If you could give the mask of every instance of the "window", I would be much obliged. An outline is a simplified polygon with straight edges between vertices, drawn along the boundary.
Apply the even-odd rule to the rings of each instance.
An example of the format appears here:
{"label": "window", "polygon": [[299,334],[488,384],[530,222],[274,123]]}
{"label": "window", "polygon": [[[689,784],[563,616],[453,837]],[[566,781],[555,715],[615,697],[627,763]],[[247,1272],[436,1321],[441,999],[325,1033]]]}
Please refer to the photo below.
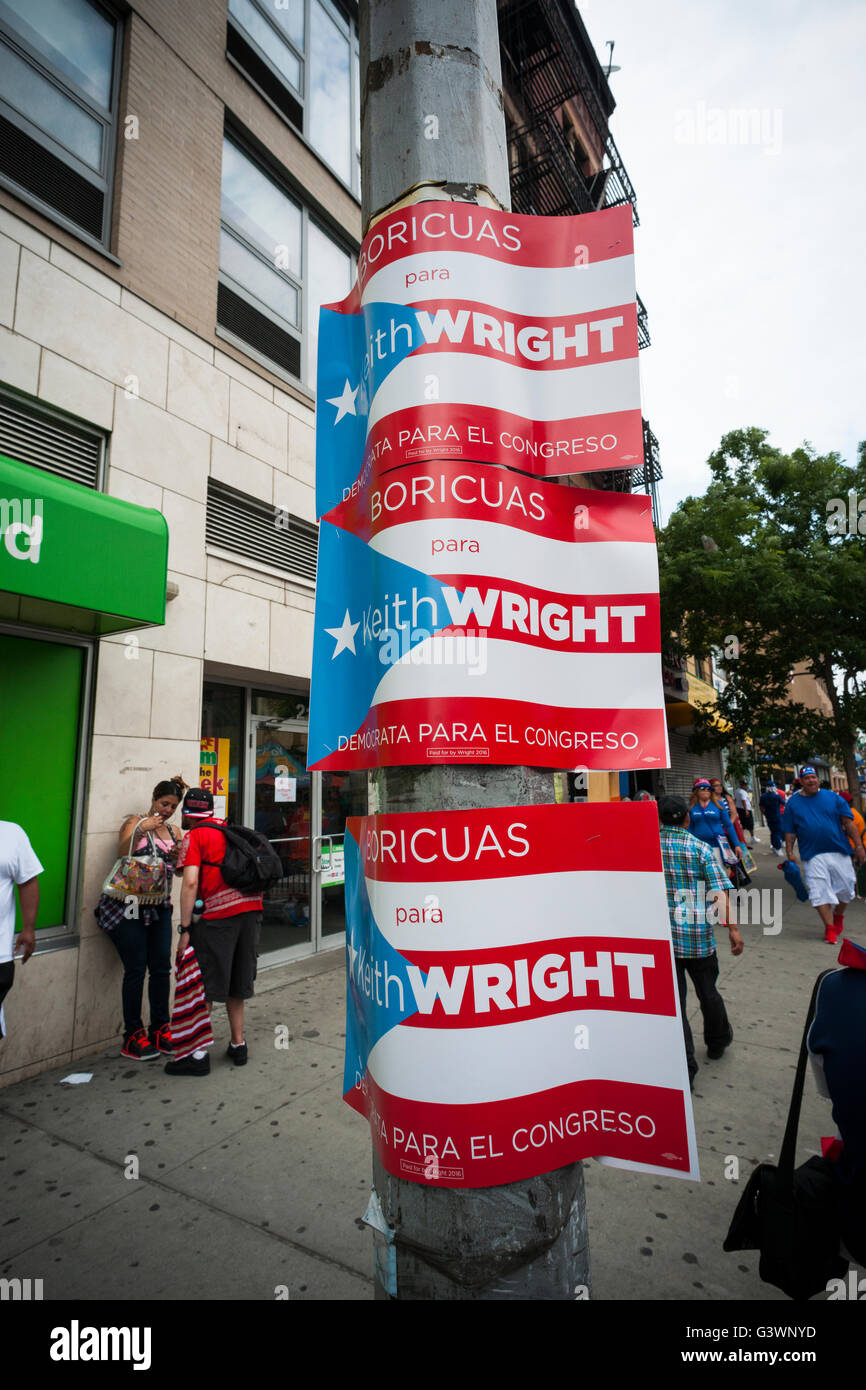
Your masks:
{"label": "window", "polygon": [[304,136],[337,176],[360,197],[360,102],[358,34],[352,21],[327,0],[228,0],[228,52],[262,92]]}
{"label": "window", "polygon": [[55,215],[90,240],[104,245],[108,236],[110,216],[110,176],[113,161],[117,79],[120,46],[118,22],[91,0],[0,0],[0,179],[18,195]]}
{"label": "window", "polygon": [[245,154],[233,140],[225,138],[223,151],[222,204],[218,322],[225,332],[256,357],[312,385],[315,381],[318,316],[320,305],[342,299],[351,289],[354,268],[352,257],[315,223],[305,208]]}

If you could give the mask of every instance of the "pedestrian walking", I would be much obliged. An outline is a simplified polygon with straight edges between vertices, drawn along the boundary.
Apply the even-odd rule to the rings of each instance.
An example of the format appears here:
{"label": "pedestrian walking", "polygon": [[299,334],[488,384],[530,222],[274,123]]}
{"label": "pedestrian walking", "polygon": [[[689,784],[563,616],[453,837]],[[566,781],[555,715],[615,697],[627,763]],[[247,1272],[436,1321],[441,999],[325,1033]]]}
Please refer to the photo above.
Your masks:
{"label": "pedestrian walking", "polygon": [[765,786],[759,801],[759,805],[764,816],[765,822],[770,832],[771,845],[773,849],[780,857],[784,857],[781,823],[782,807],[774,782],[770,781]]}
{"label": "pedestrian walking", "polygon": [[[261,892],[242,891],[226,881],[220,869],[226,858],[227,839],[221,828],[228,823],[213,816],[213,796],[207,788],[190,788],[184,800],[181,821],[186,833],[177,864],[183,871],[178,956],[182,959],[191,944],[201,970],[207,1004],[225,1002],[231,1033],[227,1054],[237,1067],[247,1064],[248,1052],[243,1030],[245,1001],[254,994],[263,905]],[[202,1076],[210,1073],[210,1056],[200,1047],[190,1055],[165,1065],[166,1074]],[[194,905],[199,897],[203,903],[201,917],[193,923]]]}
{"label": "pedestrian walking", "polygon": [[757,839],[754,833],[754,819],[752,807],[752,801],[747,782],[743,779],[734,793],[734,801],[743,829],[749,835],[751,843]]}
{"label": "pedestrian walking", "polygon": [[[855,839],[852,843],[852,852],[856,853],[857,842],[866,846],[866,822],[858,809],[853,806],[853,798],[850,792],[845,791],[838,793],[850,807],[856,830]],[[855,868],[857,896],[860,900],[866,899],[866,863],[859,863]]]}
{"label": "pedestrian walking", "polygon": [[842,1143],[841,1152],[833,1165],[842,1238],[848,1253],[858,1263],[866,1263],[866,950],[847,940],[842,946],[839,956],[840,970],[828,974],[819,985],[815,1016],[808,1037],[808,1045],[819,1093],[832,1100],[832,1112]]}
{"label": "pedestrian walking", "polygon": [[789,800],[782,822],[788,860],[793,859],[796,840],[810,902],[816,909],[825,929],[824,940],[832,946],[844,929],[845,905],[856,897],[855,874],[851,859],[852,849],[858,865],[866,861],[866,849],[858,840],[851,809],[837,793],[821,788],[814,767],[807,765],[801,769],[801,791]]}
{"label": "pedestrian walking", "polygon": [[[180,774],[154,786],[149,810],[125,815],[118,834],[119,856],[134,858],[155,857],[165,865],[164,896],[160,902],[137,902],[133,892],[123,896],[103,891],[94,910],[99,926],[111,940],[125,969],[121,989],[124,1036],[121,1055],[135,1061],[152,1061],[162,1053],[171,1055],[169,998],[171,971],[172,914],[171,892],[175,865],[182,837],[178,828],[169,824],[188,785]],[[145,1030],[142,1013],[145,976],[148,981],[149,1024]]]}
{"label": "pedestrian walking", "polygon": [[743,941],[736,925],[732,922],[727,880],[712,848],[691,832],[690,809],[682,798],[666,795],[659,802],[661,852],[667,892],[690,1086],[698,1070],[692,1033],[686,1014],[687,976],[691,979],[700,1004],[707,1055],[710,1060],[719,1060],[734,1039],[724,1002],[716,986],[719,972],[713,921],[726,921],[732,955],[740,955],[743,950]]}
{"label": "pedestrian walking", "polygon": [[713,796],[710,779],[698,778],[694,782],[692,795],[689,804],[689,832],[706,843],[715,854],[722,869],[727,869],[727,861],[722,849],[722,844],[727,843],[737,859],[742,857],[742,850],[725,802]]}
{"label": "pedestrian walking", "polygon": [[[35,948],[35,927],[39,903],[39,886],[38,877],[44,870],[23,828],[15,822],[0,821],[0,1039],[6,1035],[3,1003],[14,982],[15,958],[20,952],[22,964],[28,961]],[[21,929],[15,942],[16,907],[15,890],[17,885],[21,916]]]}

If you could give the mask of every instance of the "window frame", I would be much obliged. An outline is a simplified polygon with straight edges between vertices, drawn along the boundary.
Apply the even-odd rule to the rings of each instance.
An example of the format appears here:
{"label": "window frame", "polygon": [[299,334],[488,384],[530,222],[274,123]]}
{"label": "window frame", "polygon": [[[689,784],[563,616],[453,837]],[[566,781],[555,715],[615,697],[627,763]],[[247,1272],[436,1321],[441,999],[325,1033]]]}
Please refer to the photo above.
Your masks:
{"label": "window frame", "polygon": [[286,269],[277,267],[262,256],[261,249],[252,245],[242,232],[220,213],[220,232],[224,230],[272,272],[284,278],[297,291],[300,327],[289,324],[220,266],[218,270],[218,281],[271,321],[284,332],[298,340],[300,347],[300,375],[296,377],[257,348],[217,321],[216,332],[276,375],[315,398],[316,363],[309,361],[309,229],[310,222],[346,256],[351,266],[356,264],[358,250],[334,232],[332,227],[309,206],[289,179],[278,172],[272,163],[258,156],[252,146],[236,128],[227,124],[223,137],[286,197],[299,208],[301,215],[301,273],[299,279]]}
{"label": "window frame", "polygon": [[[289,127],[302,139],[304,143],[335,179],[360,203],[361,198],[360,165],[356,144],[356,111],[360,106],[359,74],[355,60],[360,50],[357,22],[330,0],[304,0],[304,51],[300,52],[286,34],[274,25],[260,0],[249,0],[297,57],[302,66],[302,91],[298,91],[259,46],[254,38],[226,8],[227,22],[254,51],[256,55],[302,108],[302,125],[301,129],[279,108],[246,71],[240,61],[227,52],[227,58]],[[312,6],[319,3],[326,16],[333,20],[349,43],[349,90],[350,128],[348,134],[348,146],[351,181],[347,182],[312,142],[309,127],[311,110],[310,53]]]}
{"label": "window frame", "polygon": [[114,45],[110,91],[110,106],[107,110],[98,106],[70,83],[69,79],[33,48],[0,17],[0,39],[61,93],[102,126],[104,134],[102,168],[98,173],[66,147],[20,113],[0,94],[0,113],[23,134],[36,142],[86,182],[104,194],[101,237],[96,237],[56,208],[0,170],[0,186],[90,246],[115,260],[110,251],[117,153],[121,75],[125,48],[126,26],[124,18],[100,0],[88,0],[89,4],[114,26]]}

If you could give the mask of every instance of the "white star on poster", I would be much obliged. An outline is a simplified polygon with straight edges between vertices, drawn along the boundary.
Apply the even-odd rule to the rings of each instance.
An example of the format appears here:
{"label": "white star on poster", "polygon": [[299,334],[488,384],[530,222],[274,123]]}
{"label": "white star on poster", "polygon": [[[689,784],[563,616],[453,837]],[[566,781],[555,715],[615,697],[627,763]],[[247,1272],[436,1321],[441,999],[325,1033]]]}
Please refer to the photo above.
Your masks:
{"label": "white star on poster", "polygon": [[335,648],[332,654],[332,661],[343,650],[349,650],[353,655],[357,654],[355,649],[354,636],[361,622],[351,623],[349,611],[347,607],[342,625],[338,628],[330,629],[325,629],[325,632],[335,638]]}
{"label": "white star on poster", "polygon": [[360,387],[352,389],[347,378],[341,396],[333,398],[328,398],[328,403],[334,405],[337,410],[336,418],[332,424],[336,425],[346,415],[356,415],[355,399]]}
{"label": "white star on poster", "polygon": [[350,976],[354,973],[355,965],[355,959],[358,953],[357,948],[354,947],[353,938],[347,936],[347,949],[349,953],[350,961],[350,966],[349,970]]}

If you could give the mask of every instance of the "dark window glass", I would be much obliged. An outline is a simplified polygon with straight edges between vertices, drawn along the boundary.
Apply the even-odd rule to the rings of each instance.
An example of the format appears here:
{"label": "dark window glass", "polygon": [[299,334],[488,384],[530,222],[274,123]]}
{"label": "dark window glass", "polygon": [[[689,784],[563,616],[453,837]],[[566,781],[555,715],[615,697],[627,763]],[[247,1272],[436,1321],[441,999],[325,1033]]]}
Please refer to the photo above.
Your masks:
{"label": "dark window glass", "polygon": [[228,763],[227,814],[229,819],[240,823],[243,804],[243,766],[245,750],[244,725],[244,692],[243,688],[216,684],[205,680],[203,687],[201,738],[208,739],[228,740]]}
{"label": "dark window glass", "polygon": [[295,721],[303,721],[309,718],[309,697],[302,694],[265,692],[253,690],[251,712],[255,716]]}

